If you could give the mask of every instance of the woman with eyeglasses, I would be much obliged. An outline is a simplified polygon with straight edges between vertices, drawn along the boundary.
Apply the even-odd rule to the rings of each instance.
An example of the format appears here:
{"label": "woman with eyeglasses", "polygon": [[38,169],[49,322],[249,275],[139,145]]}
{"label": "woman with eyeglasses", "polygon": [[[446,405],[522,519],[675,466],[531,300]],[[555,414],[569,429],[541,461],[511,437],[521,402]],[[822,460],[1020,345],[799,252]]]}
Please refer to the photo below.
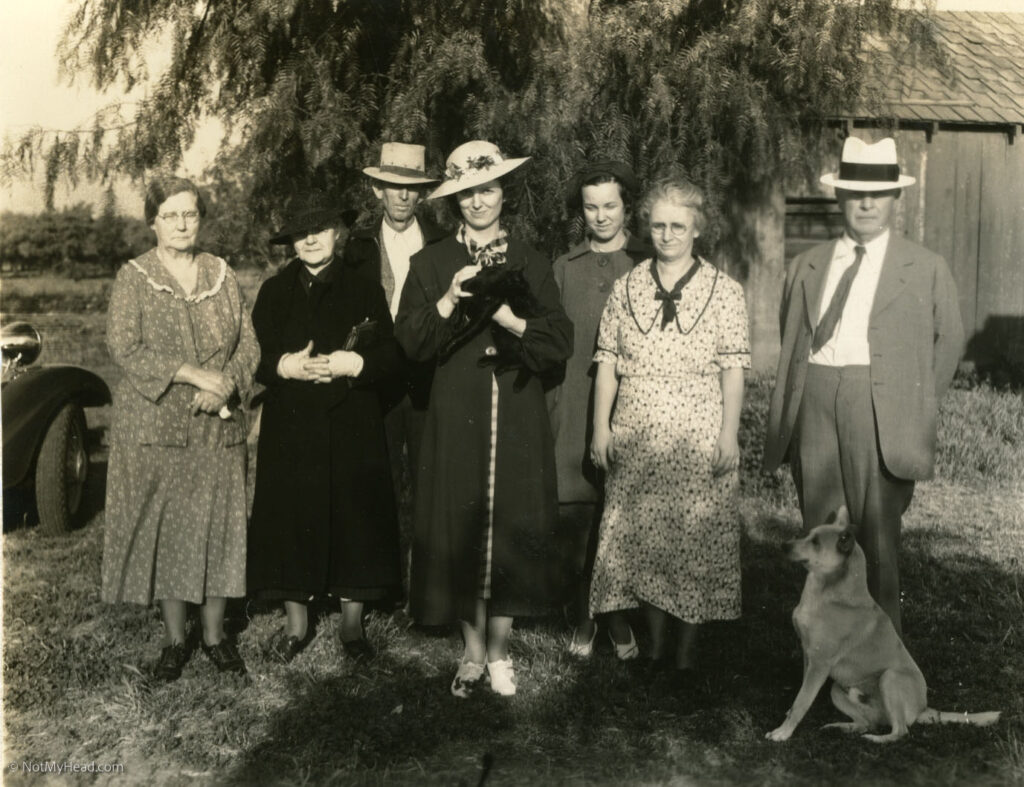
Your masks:
{"label": "woman with eyeglasses", "polygon": [[156,237],[156,247],[124,265],[116,277],[108,311],[107,340],[110,355],[123,374],[114,395],[108,472],[101,596],[105,602],[159,603],[164,626],[164,646],[154,672],[157,679],[169,682],[180,677],[189,655],[186,643],[187,604],[200,605],[201,647],[219,672],[245,673],[244,662],[224,630],[226,599],[245,596],[246,536],[246,425],[241,403],[250,393],[259,353],[249,314],[233,272],[222,259],[196,250],[196,239],[207,208],[195,184],[180,178],[159,178],[148,184],[143,212]]}
{"label": "woman with eyeglasses", "polygon": [[702,622],[737,618],[740,613],[739,522],[737,508],[739,449],[737,438],[744,380],[750,357],[744,294],[739,284],[693,253],[693,243],[707,224],[702,191],[685,180],[665,179],[654,184],[640,206],[639,219],[649,230],[656,255],[616,281],[603,313],[598,335],[591,460],[606,472],[604,507],[590,593],[591,615],[643,607],[650,634],[649,666],[653,674],[668,674],[671,684],[684,690],[694,685],[697,633]]}
{"label": "woman with eyeglasses", "polygon": [[400,375],[401,359],[383,286],[340,263],[335,248],[345,231],[338,203],[323,191],[313,190],[292,198],[283,225],[270,242],[292,248],[295,258],[262,284],[253,309],[253,322],[262,352],[256,378],[267,387],[260,428],[252,519],[249,532],[248,591],[257,598],[284,604],[285,622],[266,644],[266,656],[279,663],[290,663],[314,638],[308,608],[314,598],[341,606],[340,649],[351,662],[374,658],[375,651],[366,638],[363,626],[364,604],[394,602],[401,594],[398,524],[388,457],[381,397]]}

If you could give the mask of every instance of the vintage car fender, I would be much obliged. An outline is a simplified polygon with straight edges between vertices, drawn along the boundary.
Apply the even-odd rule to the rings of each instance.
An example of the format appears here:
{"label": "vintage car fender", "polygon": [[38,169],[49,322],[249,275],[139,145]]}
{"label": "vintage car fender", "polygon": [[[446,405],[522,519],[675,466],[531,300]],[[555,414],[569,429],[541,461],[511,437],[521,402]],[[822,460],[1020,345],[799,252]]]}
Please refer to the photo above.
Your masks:
{"label": "vintage car fender", "polygon": [[1,403],[3,439],[3,488],[15,487],[29,478],[39,446],[51,421],[66,402],[73,401],[84,407],[101,406],[112,402],[111,393],[106,383],[98,375],[79,367],[68,365],[51,365],[25,369],[3,386]]}

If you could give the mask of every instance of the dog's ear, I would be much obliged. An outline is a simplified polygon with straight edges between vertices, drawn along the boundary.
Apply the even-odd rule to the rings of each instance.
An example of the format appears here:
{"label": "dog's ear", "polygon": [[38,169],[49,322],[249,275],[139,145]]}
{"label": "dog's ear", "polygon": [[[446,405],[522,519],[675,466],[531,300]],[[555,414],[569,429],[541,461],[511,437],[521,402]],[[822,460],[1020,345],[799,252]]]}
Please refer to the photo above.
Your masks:
{"label": "dog's ear", "polygon": [[847,556],[852,553],[855,542],[855,538],[852,529],[848,527],[840,533],[837,542],[837,548],[840,553]]}
{"label": "dog's ear", "polygon": [[835,524],[842,526],[848,526],[850,523],[849,513],[846,505],[842,505],[836,513]]}
{"label": "dog's ear", "polygon": [[825,525],[830,525],[835,523],[837,518],[837,513],[833,511],[828,514],[824,523]]}

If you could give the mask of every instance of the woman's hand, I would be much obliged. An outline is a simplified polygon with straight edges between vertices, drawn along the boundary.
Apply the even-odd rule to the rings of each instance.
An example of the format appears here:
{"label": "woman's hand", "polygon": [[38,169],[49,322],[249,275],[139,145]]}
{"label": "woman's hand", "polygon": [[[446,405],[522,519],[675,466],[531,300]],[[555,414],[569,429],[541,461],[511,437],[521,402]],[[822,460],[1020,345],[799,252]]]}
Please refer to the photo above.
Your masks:
{"label": "woman's hand", "polygon": [[306,347],[295,353],[287,353],[283,355],[278,364],[277,371],[282,378],[314,382],[330,382],[332,378],[329,366],[328,356],[322,355],[310,356],[314,342],[310,341]]}
{"label": "woman's hand", "polygon": [[454,274],[449,288],[437,304],[437,308],[442,317],[446,319],[451,315],[461,298],[466,297],[472,297],[471,293],[462,290],[461,284],[476,275],[481,269],[481,265],[470,265],[462,268]]}
{"label": "woman's hand", "polygon": [[507,303],[503,303],[492,316],[492,320],[500,326],[518,337],[522,337],[526,329],[526,320],[515,315],[515,314]]}
{"label": "woman's hand", "polygon": [[615,461],[613,442],[613,437],[609,425],[603,425],[599,427],[595,427],[591,445],[591,453],[590,457],[595,466],[602,470],[608,471],[611,463]]}
{"label": "woman's hand", "polygon": [[732,432],[727,433],[723,430],[720,434],[713,453],[712,462],[712,468],[713,476],[718,477],[737,470],[739,466],[740,451],[736,434]]}
{"label": "woman's hand", "polygon": [[202,391],[207,392],[225,400],[229,399],[236,387],[233,379],[223,372],[215,370],[205,369],[185,363],[178,371],[175,376],[175,381],[187,383],[194,386]]}
{"label": "woman's hand", "polygon": [[357,377],[361,372],[363,368],[364,360],[360,354],[351,351],[337,350],[325,356],[320,356],[328,359],[328,367],[332,378],[345,377]]}
{"label": "woman's hand", "polygon": [[200,411],[211,414],[218,414],[220,410],[226,406],[227,398],[220,397],[208,391],[200,390],[193,396],[191,407],[191,412],[194,414]]}

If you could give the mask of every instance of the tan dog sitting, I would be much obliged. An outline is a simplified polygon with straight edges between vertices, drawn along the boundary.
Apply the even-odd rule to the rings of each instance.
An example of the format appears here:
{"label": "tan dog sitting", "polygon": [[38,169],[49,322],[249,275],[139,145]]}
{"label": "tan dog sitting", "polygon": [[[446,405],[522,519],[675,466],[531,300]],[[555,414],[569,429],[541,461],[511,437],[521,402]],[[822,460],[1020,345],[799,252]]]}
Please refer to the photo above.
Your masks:
{"label": "tan dog sitting", "polygon": [[927,707],[927,689],[924,676],[904,646],[890,620],[867,591],[865,557],[849,525],[848,509],[842,506],[834,523],[818,526],[805,537],[788,544],[788,559],[804,564],[808,573],[799,604],[792,615],[804,651],[804,681],[783,723],[765,736],[773,741],[789,740],[828,677],[832,678],[831,698],[835,706],[853,721],[824,725],[849,732],[864,733],[876,727],[891,726],[891,732],[879,735],[865,734],[866,738],[879,743],[897,740],[915,723],[961,722],[985,727],[998,721],[1000,712],[970,714],[941,712]]}

